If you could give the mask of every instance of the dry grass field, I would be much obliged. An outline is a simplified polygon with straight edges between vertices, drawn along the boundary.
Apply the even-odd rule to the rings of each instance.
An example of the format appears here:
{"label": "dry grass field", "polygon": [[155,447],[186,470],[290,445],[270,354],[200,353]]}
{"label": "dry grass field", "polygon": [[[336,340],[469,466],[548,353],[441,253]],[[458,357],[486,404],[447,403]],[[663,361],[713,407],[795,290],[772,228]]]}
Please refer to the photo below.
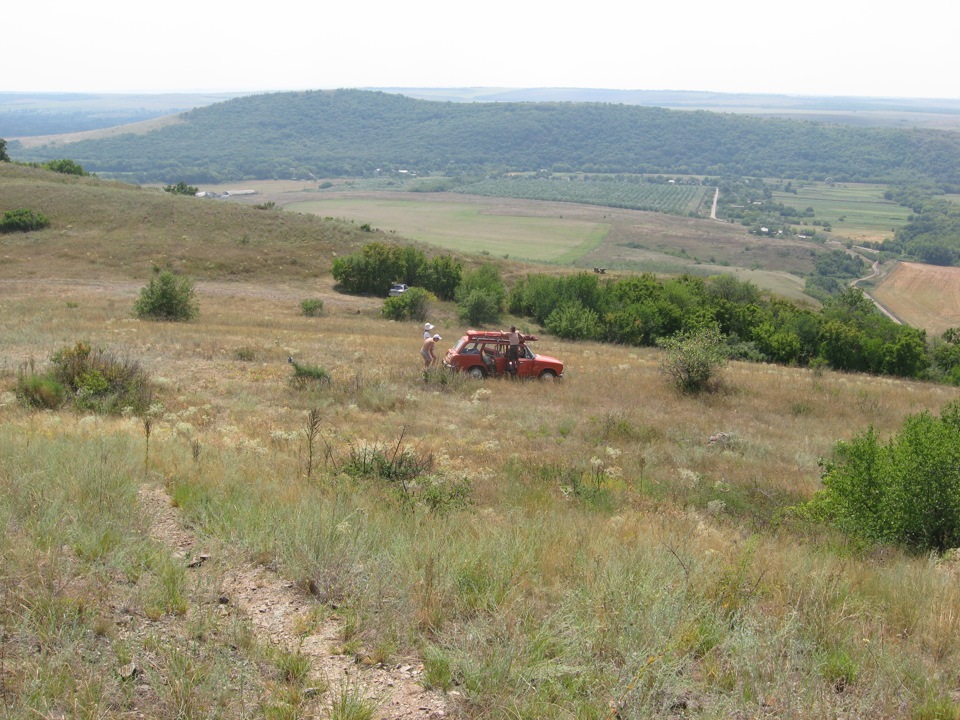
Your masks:
{"label": "dry grass field", "polygon": [[925,329],[931,334],[938,335],[948,328],[960,327],[960,268],[936,266],[901,262],[893,271],[887,274],[872,292],[876,299],[887,307],[901,320],[913,326]]}
{"label": "dry grass field", "polygon": [[[957,387],[738,362],[726,368],[718,392],[681,396],[659,371],[660,351],[558,341],[544,335],[537,348],[566,361],[561,383],[476,381],[419,366],[420,325],[382,320],[379,299],[339,296],[323,268],[360,239],[335,222],[139,192],[145,206],[119,195],[101,206],[69,202],[31,175],[35,195],[58,221],[48,232],[0,241],[0,536],[0,704],[6,717],[349,718],[930,718],[958,717],[960,590],[956,558],[914,557],[891,547],[867,548],[790,513],[820,487],[818,460],[869,425],[888,438],[910,413],[938,409],[960,396]],[[21,374],[46,369],[53,353],[80,340],[141,364],[155,385],[149,409],[112,416],[24,408],[14,394]],[[130,310],[147,275],[133,259],[140,236],[150,253],[196,270],[200,316],[190,324],[135,320]],[[430,308],[446,349],[465,330],[448,304]],[[289,357],[327,369],[327,383],[293,382]],[[300,301],[323,299],[321,317],[304,317]],[[229,272],[255,252],[259,261],[240,277]],[[239,226],[257,242],[236,242]],[[297,256],[288,275],[277,262]],[[19,193],[0,182],[0,199]]]}

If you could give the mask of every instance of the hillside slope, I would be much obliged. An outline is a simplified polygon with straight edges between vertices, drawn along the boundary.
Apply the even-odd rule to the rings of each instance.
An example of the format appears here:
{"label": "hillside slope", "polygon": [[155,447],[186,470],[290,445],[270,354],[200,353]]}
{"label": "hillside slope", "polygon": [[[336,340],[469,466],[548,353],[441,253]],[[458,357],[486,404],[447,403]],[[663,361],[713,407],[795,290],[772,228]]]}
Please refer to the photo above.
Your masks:
{"label": "hillside slope", "polygon": [[[598,103],[441,103],[376,92],[341,90],[276,93],[243,97],[184,113],[184,122],[144,135],[85,141],[70,145],[69,156],[91,171],[137,182],[208,182],[274,178],[372,174],[381,169],[409,169],[424,173],[573,170],[595,173],[647,173],[722,174],[885,181],[921,178],[949,184],[960,184],[960,134],[938,131],[855,128],[815,123]],[[64,156],[62,147],[25,148],[11,142],[10,155],[23,160],[43,160]]]}
{"label": "hillside slope", "polygon": [[0,210],[26,207],[46,215],[52,223],[46,229],[25,234],[0,235],[0,277],[15,278],[73,277],[142,279],[148,276],[153,267],[172,267],[206,280],[236,280],[254,277],[261,281],[288,281],[327,277],[334,254],[355,251],[372,237],[349,222],[174,195],[158,190],[98,179],[72,176],[0,162]]}

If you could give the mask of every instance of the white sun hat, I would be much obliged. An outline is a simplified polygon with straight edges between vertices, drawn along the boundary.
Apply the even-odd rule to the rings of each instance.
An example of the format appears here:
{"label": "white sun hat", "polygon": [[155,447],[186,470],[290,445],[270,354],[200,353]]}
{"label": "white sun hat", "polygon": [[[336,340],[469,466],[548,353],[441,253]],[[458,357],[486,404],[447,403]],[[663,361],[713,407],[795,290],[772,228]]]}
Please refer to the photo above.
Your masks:
{"label": "white sun hat", "polygon": [[434,329],[434,325],[428,322],[424,324],[424,329],[428,331]]}

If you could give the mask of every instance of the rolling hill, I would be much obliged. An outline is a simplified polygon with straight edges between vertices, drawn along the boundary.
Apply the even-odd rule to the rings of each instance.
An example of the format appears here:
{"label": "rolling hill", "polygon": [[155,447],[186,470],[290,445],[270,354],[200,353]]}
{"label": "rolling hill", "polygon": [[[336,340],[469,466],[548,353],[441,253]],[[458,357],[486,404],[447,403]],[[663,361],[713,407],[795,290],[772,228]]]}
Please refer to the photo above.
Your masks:
{"label": "rolling hill", "polygon": [[[137,182],[209,182],[275,178],[370,175],[381,169],[406,169],[423,174],[486,174],[506,171],[575,170],[596,173],[659,173],[768,176],[855,181],[927,180],[946,186],[960,185],[960,134],[945,131],[863,128],[699,111],[681,111],[604,103],[536,102],[461,103],[428,101],[379,92],[341,90],[276,93],[242,97],[183,113],[181,122],[143,135],[126,135],[70,144],[69,156],[97,174]],[[26,148],[10,142],[9,152],[15,159],[40,161],[64,156],[63,147]]]}

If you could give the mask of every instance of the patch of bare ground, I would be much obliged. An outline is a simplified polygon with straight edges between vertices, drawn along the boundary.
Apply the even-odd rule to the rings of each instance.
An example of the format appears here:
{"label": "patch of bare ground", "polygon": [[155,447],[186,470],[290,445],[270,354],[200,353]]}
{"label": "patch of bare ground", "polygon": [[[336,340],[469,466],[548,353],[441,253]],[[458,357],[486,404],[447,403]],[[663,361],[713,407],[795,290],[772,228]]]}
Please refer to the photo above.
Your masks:
{"label": "patch of bare ground", "polygon": [[220,585],[216,593],[220,614],[238,616],[249,623],[258,641],[308,658],[311,665],[311,678],[328,687],[325,702],[328,710],[341,691],[356,693],[378,708],[374,717],[383,720],[426,720],[447,717],[447,699],[439,692],[425,689],[421,682],[423,666],[416,658],[404,658],[388,663],[367,664],[368,660],[337,652],[338,641],[343,635],[343,622],[336,614],[318,603],[307,591],[265,567],[249,562],[226,547],[206,548],[201,540],[183,524],[164,489],[157,485],[143,485],[140,491],[140,500],[151,520],[150,533],[154,540],[170,548],[194,570],[212,569]]}

